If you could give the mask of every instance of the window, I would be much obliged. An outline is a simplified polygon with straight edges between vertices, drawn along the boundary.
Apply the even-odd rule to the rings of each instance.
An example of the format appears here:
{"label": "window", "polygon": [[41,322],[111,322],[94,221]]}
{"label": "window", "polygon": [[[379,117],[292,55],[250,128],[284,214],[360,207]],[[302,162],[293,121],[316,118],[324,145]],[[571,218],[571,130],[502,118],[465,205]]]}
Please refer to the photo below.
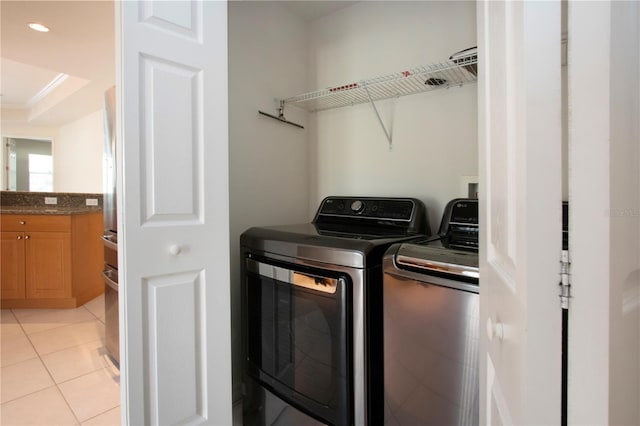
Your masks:
{"label": "window", "polygon": [[51,155],[29,154],[28,158],[29,170],[29,191],[46,192],[53,192],[53,163]]}

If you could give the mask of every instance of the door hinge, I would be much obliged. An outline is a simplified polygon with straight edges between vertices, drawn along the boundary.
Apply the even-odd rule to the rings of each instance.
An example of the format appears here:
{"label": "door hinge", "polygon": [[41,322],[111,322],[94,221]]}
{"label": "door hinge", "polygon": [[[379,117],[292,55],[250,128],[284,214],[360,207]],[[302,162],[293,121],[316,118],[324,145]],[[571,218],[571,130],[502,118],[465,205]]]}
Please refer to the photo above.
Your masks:
{"label": "door hinge", "polygon": [[560,293],[559,295],[562,309],[569,309],[569,300],[571,297],[570,271],[569,250],[562,250],[561,254],[560,269],[560,281],[559,285],[560,289]]}

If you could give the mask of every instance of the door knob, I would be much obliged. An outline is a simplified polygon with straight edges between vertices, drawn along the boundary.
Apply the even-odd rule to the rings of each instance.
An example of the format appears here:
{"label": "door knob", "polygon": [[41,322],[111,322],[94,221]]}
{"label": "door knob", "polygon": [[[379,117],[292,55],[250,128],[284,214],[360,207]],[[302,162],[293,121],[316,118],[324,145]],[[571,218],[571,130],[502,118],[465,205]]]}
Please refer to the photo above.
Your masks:
{"label": "door knob", "polygon": [[505,334],[504,325],[499,321],[494,323],[490,316],[487,320],[486,326],[487,334],[489,341],[493,341],[495,337],[499,341],[503,341]]}
{"label": "door knob", "polygon": [[22,236],[17,236],[17,240],[21,240],[22,238]]}
{"label": "door knob", "polygon": [[172,255],[176,256],[179,255],[182,251],[182,246],[180,245],[172,245],[169,247],[169,251]]}
{"label": "door knob", "polygon": [[31,237],[27,235],[23,238],[26,240],[30,238]]}

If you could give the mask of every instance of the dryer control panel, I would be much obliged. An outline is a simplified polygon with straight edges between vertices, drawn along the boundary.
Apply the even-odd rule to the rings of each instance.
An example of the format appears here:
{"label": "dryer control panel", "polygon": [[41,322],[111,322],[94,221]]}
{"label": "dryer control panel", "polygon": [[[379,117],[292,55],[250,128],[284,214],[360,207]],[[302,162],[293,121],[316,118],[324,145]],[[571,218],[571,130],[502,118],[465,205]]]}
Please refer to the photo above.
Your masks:
{"label": "dryer control panel", "polygon": [[422,201],[412,198],[350,197],[332,196],[324,199],[321,204],[313,221],[316,224],[333,224],[345,227],[361,227],[374,226],[378,229],[390,228],[396,231],[401,230],[412,233],[418,233],[430,235],[430,231],[427,220],[426,209]]}
{"label": "dryer control panel", "polygon": [[410,221],[418,207],[419,200],[407,199],[371,198],[329,197],[324,199],[317,214],[316,220],[321,216],[333,216],[365,218]]}

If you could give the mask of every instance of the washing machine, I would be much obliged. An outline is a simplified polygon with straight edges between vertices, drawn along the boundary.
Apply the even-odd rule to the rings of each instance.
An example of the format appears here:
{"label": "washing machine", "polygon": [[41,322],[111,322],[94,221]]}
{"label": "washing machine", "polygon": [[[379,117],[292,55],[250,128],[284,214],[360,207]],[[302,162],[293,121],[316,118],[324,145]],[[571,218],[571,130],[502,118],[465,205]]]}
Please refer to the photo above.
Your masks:
{"label": "washing machine", "polygon": [[479,425],[479,387],[478,364],[479,318],[478,217],[477,199],[454,199],[446,205],[437,237],[393,244],[383,256],[384,404],[384,424],[397,426],[432,425]]}

